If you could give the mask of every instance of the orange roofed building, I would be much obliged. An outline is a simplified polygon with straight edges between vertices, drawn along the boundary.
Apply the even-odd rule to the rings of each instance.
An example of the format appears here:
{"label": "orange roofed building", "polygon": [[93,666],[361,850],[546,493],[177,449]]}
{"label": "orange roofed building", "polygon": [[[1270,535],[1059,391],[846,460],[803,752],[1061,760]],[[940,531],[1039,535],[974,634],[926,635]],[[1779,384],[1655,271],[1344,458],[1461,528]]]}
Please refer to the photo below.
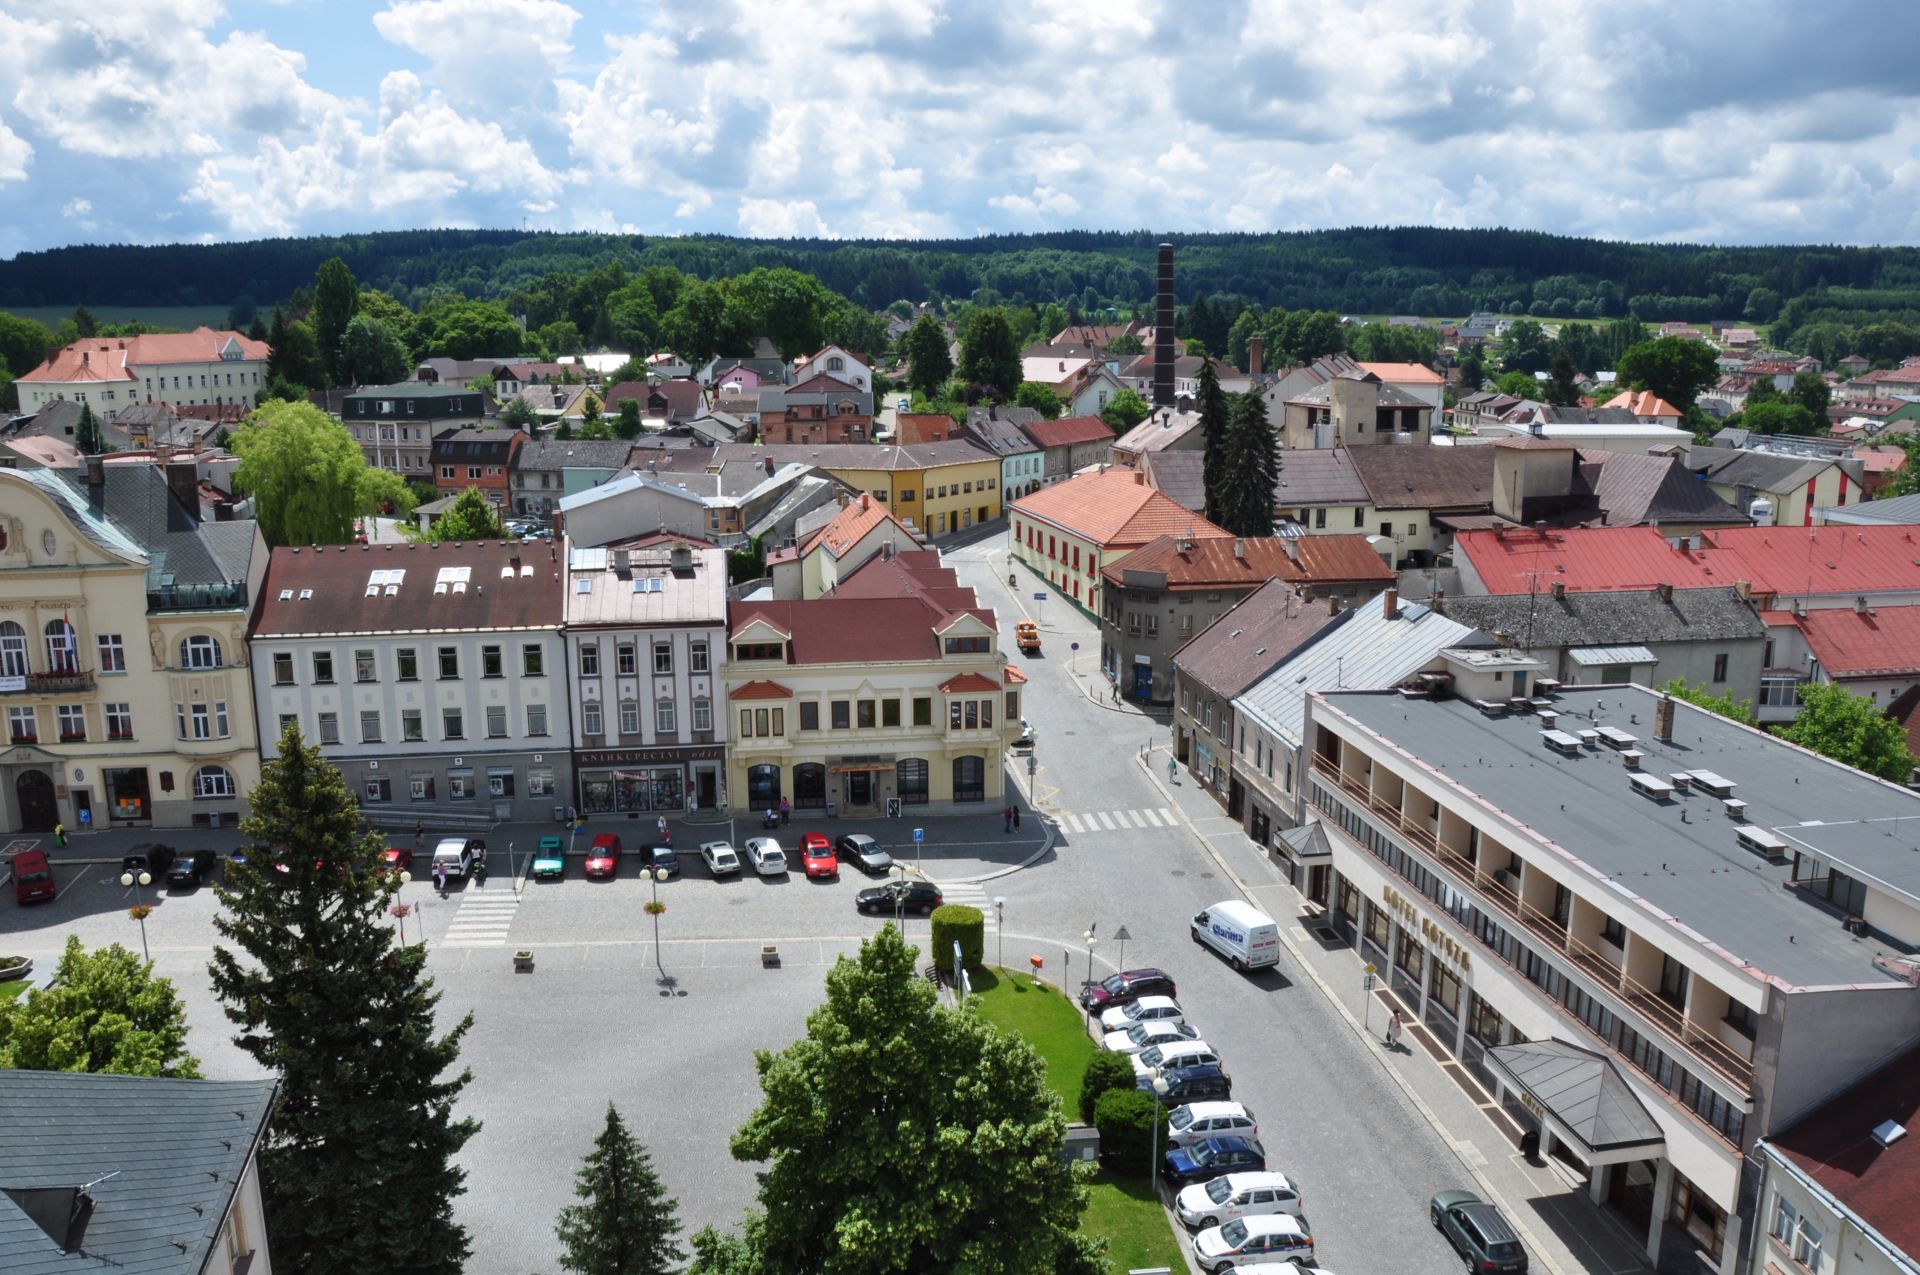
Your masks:
{"label": "orange roofed building", "polygon": [[148,334],[119,338],[86,338],[53,353],[41,365],[16,379],[21,411],[33,414],[51,402],[66,400],[86,404],[102,421],[129,406],[160,401],[176,407],[250,407],[255,394],[264,386],[268,346],[238,333],[200,327],[189,333]]}
{"label": "orange roofed building", "polygon": [[1096,620],[1101,615],[1101,569],[1161,536],[1178,535],[1188,540],[1230,538],[1230,534],[1147,484],[1142,472],[1118,468],[1080,475],[1033,492],[1010,505],[1009,527],[1011,556]]}

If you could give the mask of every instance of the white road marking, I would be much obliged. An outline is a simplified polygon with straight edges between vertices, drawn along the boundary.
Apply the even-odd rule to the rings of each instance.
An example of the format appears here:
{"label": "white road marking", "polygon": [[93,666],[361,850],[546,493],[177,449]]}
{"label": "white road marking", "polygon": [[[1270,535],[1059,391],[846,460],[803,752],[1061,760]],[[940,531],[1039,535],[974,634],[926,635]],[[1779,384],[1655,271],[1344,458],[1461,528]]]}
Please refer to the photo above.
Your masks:
{"label": "white road marking", "polygon": [[1107,812],[1099,812],[1097,816],[1105,830],[1118,830],[1118,826]]}

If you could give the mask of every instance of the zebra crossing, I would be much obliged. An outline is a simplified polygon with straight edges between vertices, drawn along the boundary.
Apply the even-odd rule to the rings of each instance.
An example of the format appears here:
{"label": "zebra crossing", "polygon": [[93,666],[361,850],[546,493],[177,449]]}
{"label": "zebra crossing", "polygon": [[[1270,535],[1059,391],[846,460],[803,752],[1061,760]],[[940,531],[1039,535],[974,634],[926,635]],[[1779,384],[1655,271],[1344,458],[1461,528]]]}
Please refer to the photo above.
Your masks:
{"label": "zebra crossing", "polygon": [[985,886],[975,883],[958,883],[950,885],[940,885],[943,903],[963,905],[978,909],[983,914],[986,932],[994,932],[997,928],[996,911],[991,900],[991,893]]}
{"label": "zebra crossing", "polygon": [[1158,828],[1171,828],[1178,824],[1172,809],[1166,808],[1147,808],[1097,812],[1061,814],[1058,819],[1061,828],[1069,834],[1085,834]]}
{"label": "zebra crossing", "polygon": [[463,893],[456,913],[440,945],[452,947],[496,947],[505,945],[510,927],[520,902],[519,896],[510,888],[489,890],[470,887]]}

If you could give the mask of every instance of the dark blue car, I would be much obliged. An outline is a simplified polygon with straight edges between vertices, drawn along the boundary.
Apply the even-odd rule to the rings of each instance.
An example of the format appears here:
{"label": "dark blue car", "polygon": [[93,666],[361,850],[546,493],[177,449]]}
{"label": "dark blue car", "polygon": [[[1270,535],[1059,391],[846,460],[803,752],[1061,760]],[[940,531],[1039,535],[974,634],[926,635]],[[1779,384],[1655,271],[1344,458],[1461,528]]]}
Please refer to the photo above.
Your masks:
{"label": "dark blue car", "polygon": [[1224,1137],[1204,1140],[1189,1147],[1176,1147],[1165,1153],[1164,1178],[1172,1185],[1180,1186],[1207,1181],[1228,1173],[1265,1170],[1266,1164],[1263,1150],[1257,1141],[1235,1137]]}

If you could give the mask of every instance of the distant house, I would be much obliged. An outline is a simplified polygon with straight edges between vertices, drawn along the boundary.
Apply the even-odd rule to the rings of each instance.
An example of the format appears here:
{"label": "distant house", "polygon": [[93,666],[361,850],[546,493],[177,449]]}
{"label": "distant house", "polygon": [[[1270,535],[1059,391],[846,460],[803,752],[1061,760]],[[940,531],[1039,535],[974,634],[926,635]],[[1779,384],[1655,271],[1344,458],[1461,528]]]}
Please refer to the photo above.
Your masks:
{"label": "distant house", "polygon": [[863,391],[872,391],[872,376],[867,360],[836,345],[829,344],[813,354],[795,360],[792,381],[802,383],[818,375],[824,375]]}
{"label": "distant house", "polygon": [[97,415],[109,415],[135,402],[166,402],[175,406],[250,407],[256,394],[266,385],[263,378],[269,353],[267,345],[233,331],[218,331],[202,326],[189,333],[146,334],[119,338],[88,337],[51,354],[37,367],[19,376],[14,383],[22,412],[32,412],[61,399],[89,405]]}
{"label": "distant house", "polygon": [[[1146,453],[1168,450],[1202,451],[1204,447],[1204,431],[1200,428],[1201,418],[1197,412],[1174,409],[1155,409],[1148,417],[1119,437],[1111,445],[1112,458],[1115,464],[1138,466]],[[1050,481],[1053,470],[1049,464]]]}
{"label": "distant house", "polygon": [[1679,428],[1684,417],[1679,409],[1650,391],[1622,391],[1601,406],[1605,409],[1625,408],[1637,421]]}
{"label": "distant house", "polygon": [[824,371],[791,385],[762,388],[759,392],[759,427],[762,440],[771,444],[839,444],[868,442],[873,425],[873,401],[871,393]]}
{"label": "distant house", "polygon": [[705,412],[705,392],[698,382],[685,378],[643,382],[618,382],[606,391],[603,411],[609,415],[618,414],[620,403],[630,400],[637,402],[642,420],[661,422],[671,426],[697,417]]}
{"label": "distant house", "polygon": [[414,380],[391,385],[358,387],[341,399],[340,416],[370,465],[424,481],[430,473],[433,434],[453,422],[479,422],[485,414],[485,394],[467,389],[463,381]]}
{"label": "distant house", "polygon": [[1017,409],[1007,409],[1007,417],[971,409],[961,434],[1001,459],[1000,489],[1003,501],[1012,500],[1041,485],[1044,474],[1044,453],[1010,417]]}
{"label": "distant house", "polygon": [[1386,383],[1372,371],[1357,367],[1291,397],[1285,404],[1279,430],[1282,446],[1288,450],[1378,444],[1424,445],[1430,442],[1433,407],[1426,399]]}
{"label": "distant house", "polygon": [[627,465],[632,445],[621,440],[542,439],[528,441],[515,452],[510,465],[510,511],[525,515],[549,516],[557,509],[563,497],[607,481]]}
{"label": "distant house", "polygon": [[1061,481],[1087,468],[1108,462],[1114,457],[1116,440],[1110,427],[1099,416],[1064,416],[1054,420],[1039,420],[1020,425],[1021,431],[1043,454],[1041,481],[1046,484]]}
{"label": "distant house", "polygon": [[529,441],[526,433],[513,429],[468,428],[443,430],[433,438],[431,453],[435,487],[444,495],[457,495],[470,487],[479,487],[497,509],[508,510],[511,497],[511,468],[518,451]]}
{"label": "distant house", "polygon": [[1179,534],[1187,538],[1222,537],[1232,536],[1148,485],[1142,473],[1123,468],[1081,474],[1061,482],[1047,485],[1010,504],[1010,545],[1013,557],[1066,598],[1097,619],[1101,613],[1102,568],[1162,535]]}

